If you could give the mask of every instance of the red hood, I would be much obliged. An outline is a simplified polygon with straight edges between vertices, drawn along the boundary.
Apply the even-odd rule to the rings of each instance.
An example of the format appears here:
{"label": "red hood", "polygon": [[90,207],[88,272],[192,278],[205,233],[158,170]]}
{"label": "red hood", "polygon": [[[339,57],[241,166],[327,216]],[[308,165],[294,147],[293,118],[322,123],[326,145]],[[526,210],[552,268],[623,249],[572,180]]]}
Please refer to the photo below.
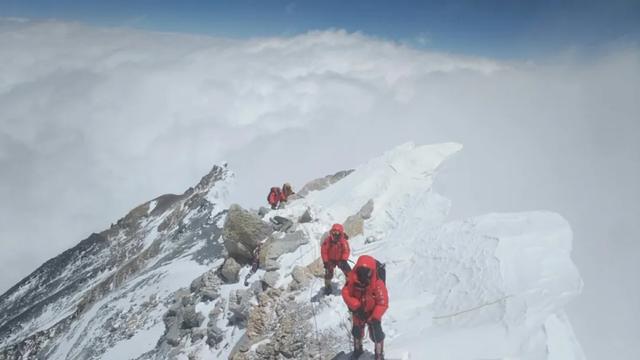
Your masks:
{"label": "red hood", "polygon": [[344,229],[343,225],[339,224],[336,223],[335,225],[334,223],[331,229],[331,232],[340,232],[342,234],[344,233]]}
{"label": "red hood", "polygon": [[370,283],[373,284],[377,281],[377,271],[376,260],[372,257],[368,255],[363,255],[359,257],[353,270],[354,275],[355,274],[355,270],[360,267],[365,267],[370,269],[372,274]]}

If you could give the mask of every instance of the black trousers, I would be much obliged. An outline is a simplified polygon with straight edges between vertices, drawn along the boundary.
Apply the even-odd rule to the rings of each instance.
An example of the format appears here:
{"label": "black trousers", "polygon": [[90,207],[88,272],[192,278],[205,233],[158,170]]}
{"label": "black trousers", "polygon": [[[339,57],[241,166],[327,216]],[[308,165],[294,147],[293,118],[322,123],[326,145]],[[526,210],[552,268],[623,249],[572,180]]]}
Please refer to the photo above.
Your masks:
{"label": "black trousers", "polygon": [[[381,321],[376,320],[366,323],[368,326],[368,330],[370,339],[375,343],[377,343],[384,340],[385,336],[381,325]],[[352,335],[357,339],[361,339],[363,336],[365,323],[362,321],[356,321],[354,318],[352,330]]]}
{"label": "black trousers", "polygon": [[344,260],[343,260],[336,262],[331,262],[330,260],[328,265],[325,269],[325,279],[330,280],[333,278],[334,274],[334,269],[336,265],[345,275],[346,276],[351,270],[351,268],[348,262]]}

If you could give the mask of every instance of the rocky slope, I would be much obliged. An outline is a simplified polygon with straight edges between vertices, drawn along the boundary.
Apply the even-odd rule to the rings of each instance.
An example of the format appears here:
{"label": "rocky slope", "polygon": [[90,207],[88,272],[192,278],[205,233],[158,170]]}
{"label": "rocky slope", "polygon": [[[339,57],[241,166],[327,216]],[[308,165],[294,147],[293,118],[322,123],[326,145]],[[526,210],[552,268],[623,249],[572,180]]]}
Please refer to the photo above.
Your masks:
{"label": "rocky slope", "polygon": [[[137,207],[105,231],[92,235],[75,246],[47,262],[0,297],[0,359],[64,358],[71,359],[99,358],[121,341],[134,338],[144,330],[162,334],[162,315],[170,304],[175,291],[191,281],[195,274],[207,271],[223,254],[223,247],[220,243],[221,229],[227,207],[223,200],[232,175],[225,167],[216,166],[193,188],[180,195],[164,195]],[[154,345],[158,338],[149,340],[149,344]]]}
{"label": "rocky slope", "polygon": [[[75,247],[48,262],[0,297],[0,359],[334,359],[342,351],[350,351],[350,318],[339,295],[342,274],[334,280],[334,295],[322,296],[322,267],[319,261],[319,242],[333,222],[343,222],[351,239],[352,261],[365,252],[387,263],[390,308],[384,319],[387,354],[395,358],[432,359],[584,359],[562,307],[580,292],[582,283],[571,258],[571,227],[557,214],[542,212],[495,214],[448,222],[449,201],[432,191],[433,179],[441,163],[461,149],[457,144],[418,146],[407,143],[353,170],[341,172],[307,183],[285,209],[256,211],[225,203],[225,193],[233,175],[224,167],[216,167],[194,188],[181,195],[165,195],[138,207],[108,230],[91,236]],[[260,243],[260,268],[245,287],[243,283],[254,248]],[[288,220],[286,227],[270,221],[277,216]]]}

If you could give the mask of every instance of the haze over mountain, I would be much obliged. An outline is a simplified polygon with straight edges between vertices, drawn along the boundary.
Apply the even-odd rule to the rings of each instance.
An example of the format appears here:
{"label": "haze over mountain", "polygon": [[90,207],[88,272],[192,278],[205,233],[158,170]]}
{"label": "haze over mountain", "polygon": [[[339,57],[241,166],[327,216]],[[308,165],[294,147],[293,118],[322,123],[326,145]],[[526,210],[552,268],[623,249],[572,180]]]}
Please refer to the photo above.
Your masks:
{"label": "haze over mountain", "polygon": [[[140,31],[126,28],[102,28],[66,22],[5,19],[0,23],[0,194],[4,200],[0,212],[2,289],[6,290],[45,261],[110,224],[135,205],[168,191],[181,192],[208,170],[211,164],[226,159],[233,165],[238,179],[230,201],[254,207],[263,201],[266,187],[286,181],[297,183],[361,163],[407,139],[423,143],[460,141],[467,150],[443,168],[435,188],[453,201],[452,218],[461,218],[496,211],[547,209],[561,213],[571,223],[575,236],[575,258],[587,287],[569,310],[577,333],[588,354],[608,354],[604,347],[613,347],[620,358],[632,358],[637,352],[639,286],[635,275],[639,270],[636,245],[640,151],[637,116],[639,112],[640,57],[637,45],[622,42],[609,47],[607,51],[584,58],[582,51],[568,51],[535,62],[498,60],[431,51],[361,34],[335,30],[266,38],[238,39]],[[615,310],[593,313],[593,308]]]}

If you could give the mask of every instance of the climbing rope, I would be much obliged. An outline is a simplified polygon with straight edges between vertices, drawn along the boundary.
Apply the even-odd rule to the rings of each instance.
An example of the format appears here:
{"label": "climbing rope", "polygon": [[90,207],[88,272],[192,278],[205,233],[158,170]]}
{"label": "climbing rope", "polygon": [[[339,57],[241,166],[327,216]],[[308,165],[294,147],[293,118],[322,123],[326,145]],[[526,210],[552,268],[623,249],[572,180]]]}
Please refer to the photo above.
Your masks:
{"label": "climbing rope", "polygon": [[309,287],[309,295],[310,301],[312,308],[312,312],[314,320],[315,340],[318,345],[318,353],[320,357],[321,360],[322,358],[322,352],[319,337],[319,333],[315,308],[315,305],[313,301],[312,291],[318,279],[314,277],[313,283]]}
{"label": "climbing rope", "polygon": [[436,320],[454,317],[459,315],[480,309],[484,307],[492,305],[503,301],[513,296],[514,295],[507,295],[494,301],[487,303],[482,304],[475,307],[454,313],[445,315],[435,316],[431,318],[435,320]]}

